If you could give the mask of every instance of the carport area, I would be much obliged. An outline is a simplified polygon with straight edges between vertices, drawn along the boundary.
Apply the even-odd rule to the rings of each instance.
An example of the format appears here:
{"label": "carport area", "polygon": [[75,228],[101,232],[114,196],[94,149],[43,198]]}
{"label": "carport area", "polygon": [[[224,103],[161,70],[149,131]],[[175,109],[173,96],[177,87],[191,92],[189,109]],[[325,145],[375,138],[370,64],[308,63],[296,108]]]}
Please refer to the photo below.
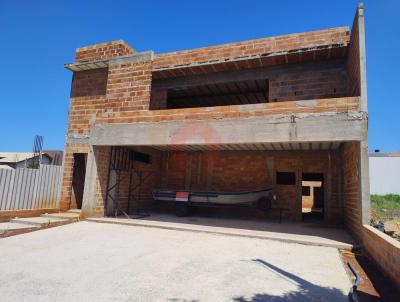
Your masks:
{"label": "carport area", "polygon": [[[347,175],[343,168],[345,162],[353,159],[344,155],[345,145],[356,144],[352,142],[269,143],[237,144],[189,144],[190,137],[196,136],[196,127],[176,136],[184,136],[185,144],[138,146],[93,146],[97,154],[97,171],[100,187],[92,202],[95,206],[104,205],[105,216],[112,217],[126,215],[140,216],[149,212],[154,211],[173,214],[174,202],[155,200],[153,194],[155,189],[189,192],[228,192],[232,194],[273,188],[274,198],[271,202],[271,209],[260,211],[256,201],[251,204],[201,209],[195,212],[194,216],[234,217],[239,218],[276,220],[280,217],[285,221],[302,221],[339,226],[344,222],[343,187],[344,179]],[[197,136],[209,133],[203,129]],[[96,215],[86,215],[92,217]]]}
{"label": "carport area", "polygon": [[347,295],[351,285],[337,248],[304,245],[251,238],[137,227],[115,224],[107,224],[84,221],[78,223],[7,238],[0,240],[0,296],[6,301],[159,301],[347,301]]}

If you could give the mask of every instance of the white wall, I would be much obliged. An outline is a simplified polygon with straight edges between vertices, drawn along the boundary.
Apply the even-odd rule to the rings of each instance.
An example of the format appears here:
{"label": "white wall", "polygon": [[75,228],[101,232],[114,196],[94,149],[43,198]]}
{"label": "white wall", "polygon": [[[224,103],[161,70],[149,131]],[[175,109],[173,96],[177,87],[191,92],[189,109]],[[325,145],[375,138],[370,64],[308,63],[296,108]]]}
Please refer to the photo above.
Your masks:
{"label": "white wall", "polygon": [[370,194],[400,194],[400,156],[392,157],[379,157],[369,156],[370,182]]}

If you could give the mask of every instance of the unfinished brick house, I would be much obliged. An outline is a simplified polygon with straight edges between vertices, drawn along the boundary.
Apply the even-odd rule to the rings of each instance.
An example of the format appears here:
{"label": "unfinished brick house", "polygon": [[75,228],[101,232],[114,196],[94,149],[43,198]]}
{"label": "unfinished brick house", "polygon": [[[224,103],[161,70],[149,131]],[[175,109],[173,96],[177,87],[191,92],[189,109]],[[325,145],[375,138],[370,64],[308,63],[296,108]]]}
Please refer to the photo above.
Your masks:
{"label": "unfinished brick house", "polygon": [[239,42],[202,48],[158,54],[152,51],[138,52],[121,40],[78,48],[74,63],[64,65],[73,72],[68,130],[66,139],[61,204],[62,209],[81,208],[85,216],[113,216],[117,208],[129,213],[140,201],[141,208],[150,209],[154,204],[151,193],[153,188],[168,188],[176,190],[236,191],[257,190],[273,185],[276,191],[275,207],[283,208],[283,219],[301,221],[309,213],[329,224],[344,224],[355,233],[359,232],[362,224],[369,223],[369,187],[367,137],[368,126],[363,5],[359,4],[352,28],[343,27]]}

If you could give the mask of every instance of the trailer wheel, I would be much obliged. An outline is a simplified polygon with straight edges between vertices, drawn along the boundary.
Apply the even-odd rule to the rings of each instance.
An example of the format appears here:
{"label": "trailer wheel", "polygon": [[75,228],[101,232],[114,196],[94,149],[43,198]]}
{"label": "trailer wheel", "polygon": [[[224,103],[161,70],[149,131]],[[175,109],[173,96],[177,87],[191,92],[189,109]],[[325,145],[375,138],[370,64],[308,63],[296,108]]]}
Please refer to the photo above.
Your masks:
{"label": "trailer wheel", "polygon": [[175,205],[175,213],[177,217],[184,217],[189,215],[189,206],[185,203],[181,202],[177,202]]}
{"label": "trailer wheel", "polygon": [[267,211],[271,209],[272,205],[270,198],[263,196],[257,201],[257,205],[259,209],[263,211]]}

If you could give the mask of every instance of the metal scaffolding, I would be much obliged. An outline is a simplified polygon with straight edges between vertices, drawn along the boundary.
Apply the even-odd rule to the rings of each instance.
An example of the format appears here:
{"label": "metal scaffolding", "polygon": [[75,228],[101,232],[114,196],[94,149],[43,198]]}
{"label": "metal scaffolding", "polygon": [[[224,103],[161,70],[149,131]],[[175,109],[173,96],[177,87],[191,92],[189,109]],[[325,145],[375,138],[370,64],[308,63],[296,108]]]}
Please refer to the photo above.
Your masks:
{"label": "metal scaffolding", "polygon": [[[112,147],[108,175],[106,195],[106,212],[107,216],[113,216],[117,217],[121,214],[130,219],[139,218],[150,216],[150,214],[143,209],[141,197],[143,184],[151,174],[151,172],[145,172],[136,167],[132,149],[125,147]],[[129,181],[127,201],[127,205],[126,210],[122,208],[118,199],[118,189],[121,183],[126,177],[129,177]]]}

